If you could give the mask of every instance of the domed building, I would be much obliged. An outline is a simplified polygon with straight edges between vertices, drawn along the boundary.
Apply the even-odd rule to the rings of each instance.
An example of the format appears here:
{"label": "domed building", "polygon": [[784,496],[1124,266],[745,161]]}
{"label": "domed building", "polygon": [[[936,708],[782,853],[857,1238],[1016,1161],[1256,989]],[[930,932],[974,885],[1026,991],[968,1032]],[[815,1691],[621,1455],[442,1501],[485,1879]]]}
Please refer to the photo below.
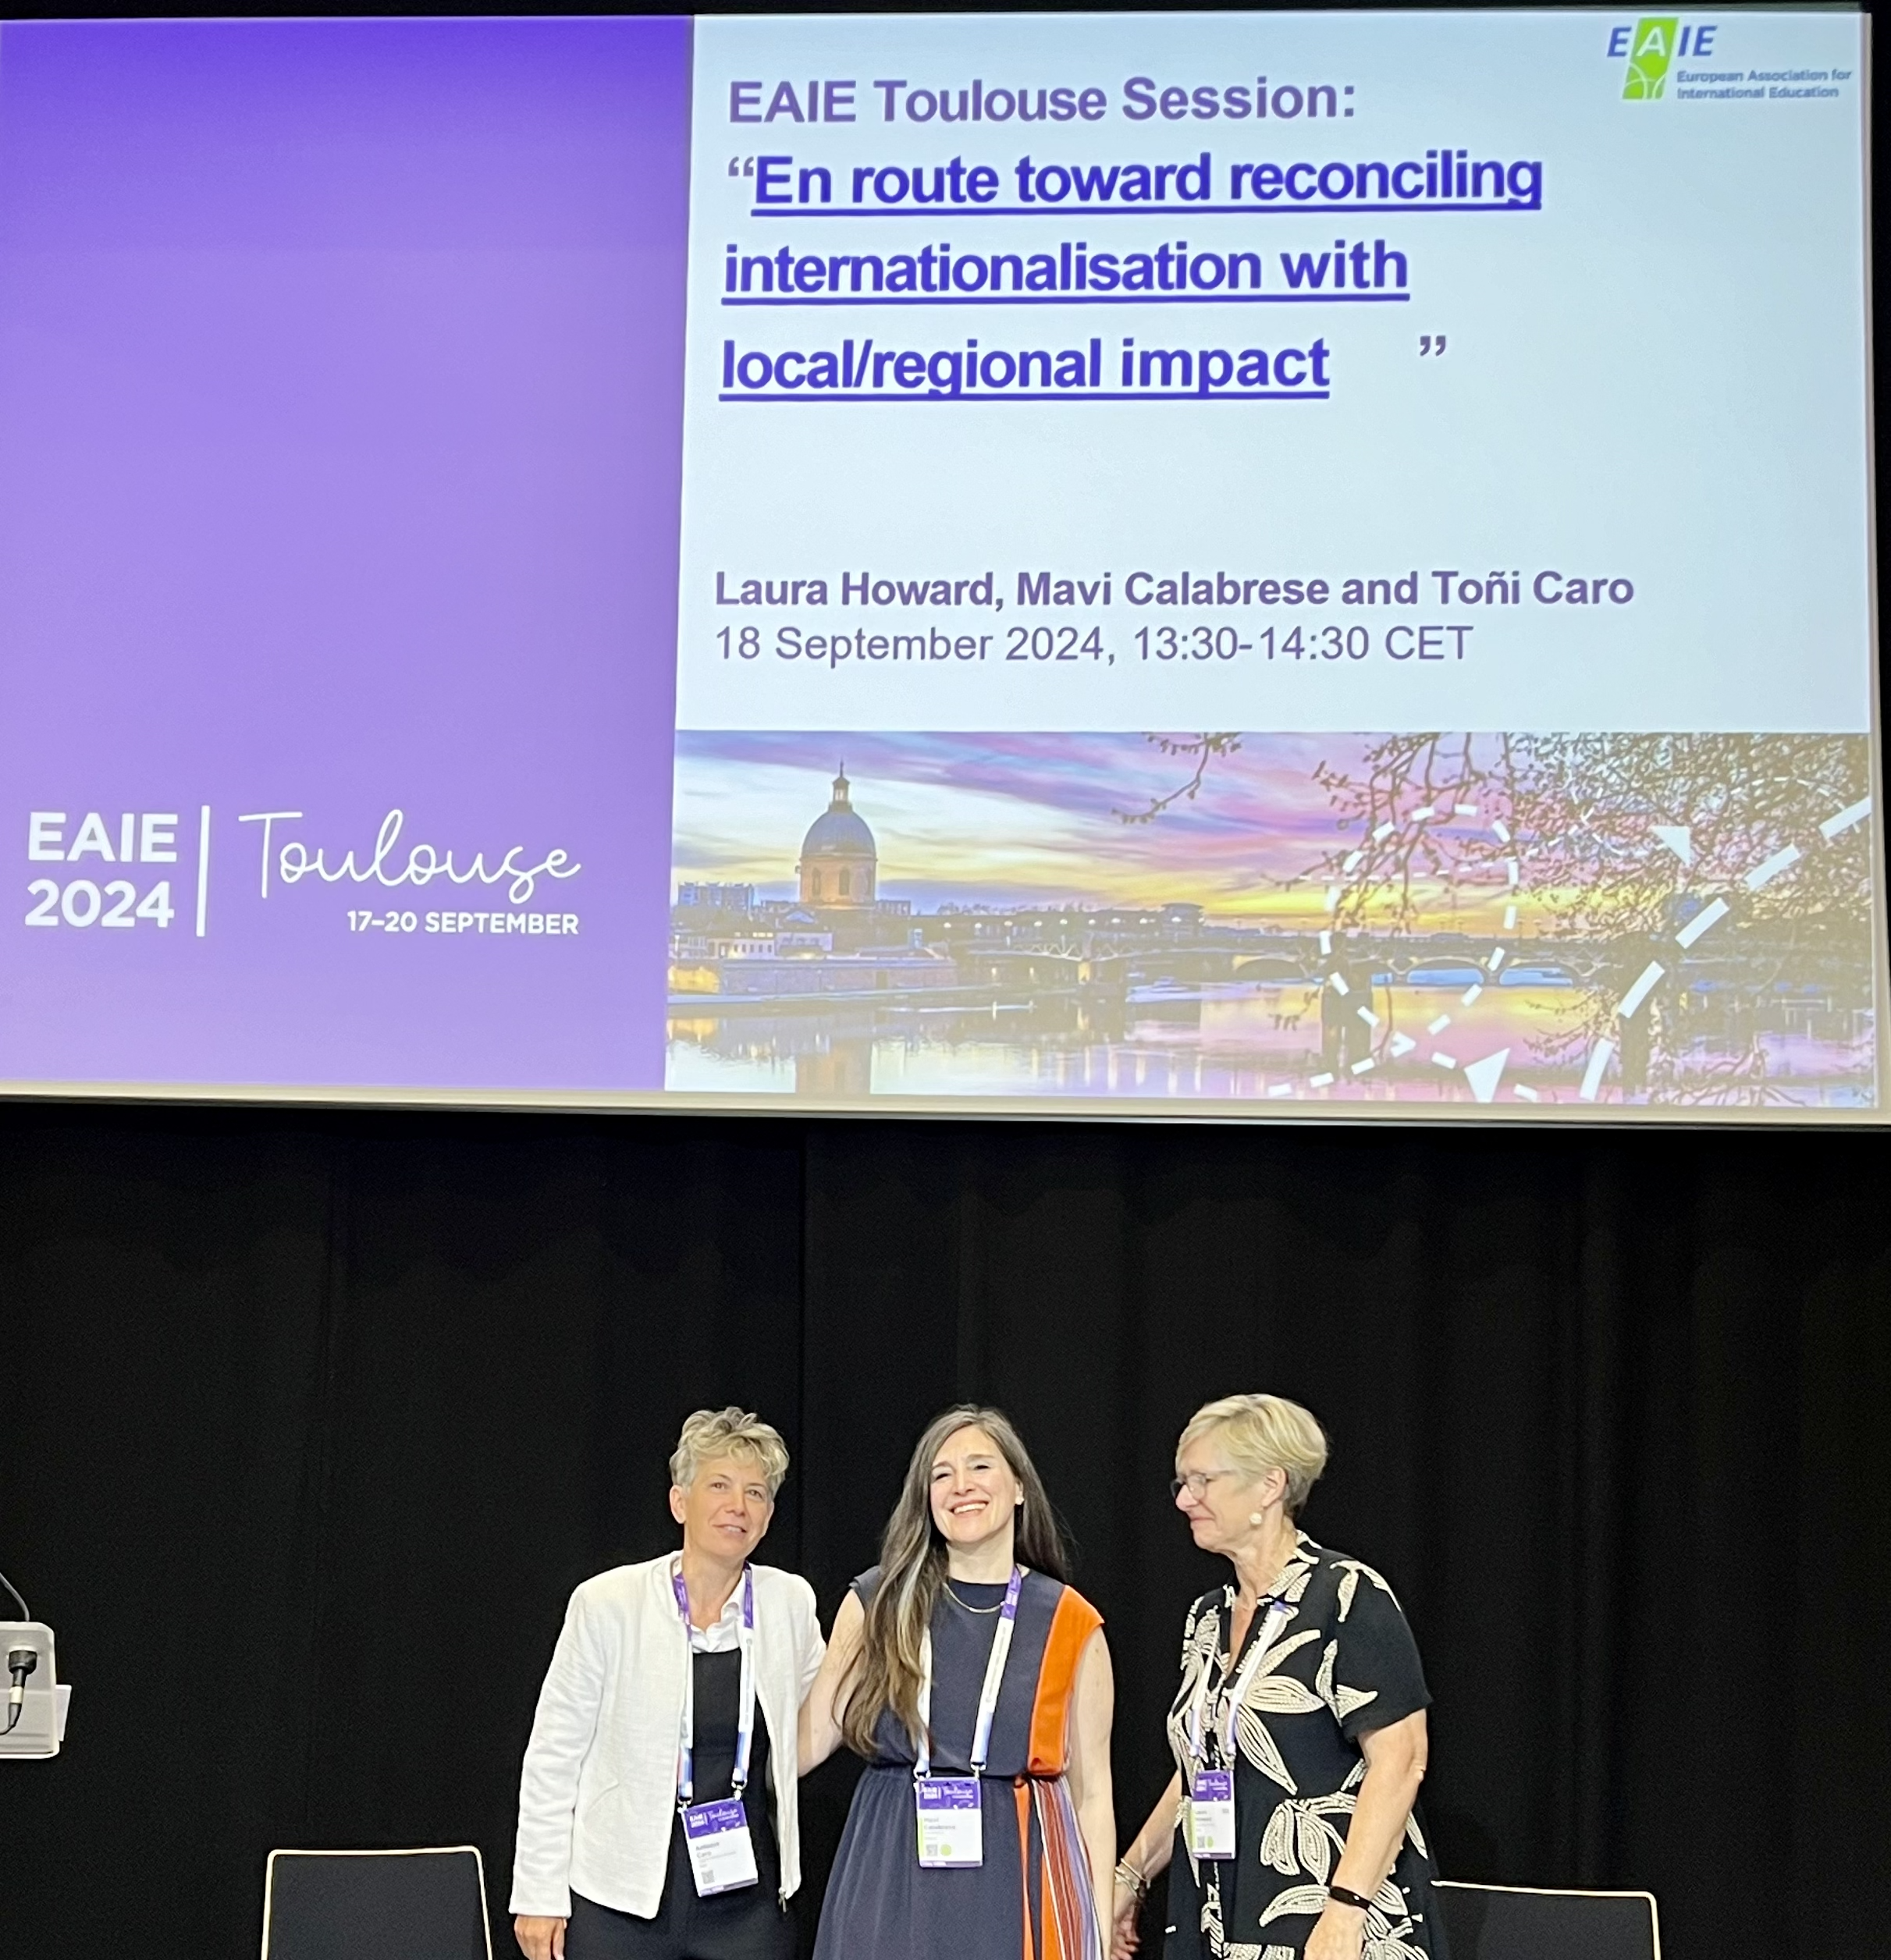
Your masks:
{"label": "domed building", "polygon": [[825,909],[872,907],[876,894],[877,848],[873,831],[850,804],[850,784],[843,770],[834,780],[832,799],[828,808],[812,825],[804,839],[798,868],[800,904]]}

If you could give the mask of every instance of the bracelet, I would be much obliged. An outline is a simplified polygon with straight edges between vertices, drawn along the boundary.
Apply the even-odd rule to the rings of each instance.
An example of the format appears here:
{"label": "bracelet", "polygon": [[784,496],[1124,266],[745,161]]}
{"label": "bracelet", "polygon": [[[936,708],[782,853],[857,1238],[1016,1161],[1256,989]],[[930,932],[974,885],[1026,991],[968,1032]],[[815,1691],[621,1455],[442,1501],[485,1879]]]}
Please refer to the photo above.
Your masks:
{"label": "bracelet", "polygon": [[1125,1859],[1118,1861],[1114,1875],[1118,1882],[1129,1887],[1134,1894],[1139,1905],[1146,1898],[1150,1887],[1150,1881],[1147,1877],[1140,1873]]}
{"label": "bracelet", "polygon": [[1349,1888],[1336,1884],[1329,1884],[1327,1887],[1328,1897],[1335,1902],[1364,1912],[1370,1912],[1373,1903],[1370,1899]]}

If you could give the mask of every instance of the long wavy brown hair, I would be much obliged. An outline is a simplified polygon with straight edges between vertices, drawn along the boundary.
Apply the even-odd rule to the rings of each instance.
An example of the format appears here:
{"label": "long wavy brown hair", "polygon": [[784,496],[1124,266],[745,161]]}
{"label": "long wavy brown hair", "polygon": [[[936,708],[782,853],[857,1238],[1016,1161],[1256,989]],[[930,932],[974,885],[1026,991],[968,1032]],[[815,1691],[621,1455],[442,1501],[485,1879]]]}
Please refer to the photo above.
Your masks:
{"label": "long wavy brown hair", "polygon": [[1067,1582],[1070,1561],[1065,1536],[1023,1442],[1008,1419],[997,1409],[964,1404],[946,1410],[928,1426],[915,1447],[898,1500],[882,1536],[878,1585],[866,1610],[861,1642],[841,1689],[841,1731],[850,1749],[865,1756],[874,1753],[874,1731],[882,1713],[890,1709],[917,1745],[922,1643],[947,1569],[947,1546],[933,1518],[930,1497],[932,1467],[946,1440],[966,1427],[979,1427],[990,1436],[1018,1483],[1023,1498],[1015,1524],[1015,1560],[1019,1564]]}

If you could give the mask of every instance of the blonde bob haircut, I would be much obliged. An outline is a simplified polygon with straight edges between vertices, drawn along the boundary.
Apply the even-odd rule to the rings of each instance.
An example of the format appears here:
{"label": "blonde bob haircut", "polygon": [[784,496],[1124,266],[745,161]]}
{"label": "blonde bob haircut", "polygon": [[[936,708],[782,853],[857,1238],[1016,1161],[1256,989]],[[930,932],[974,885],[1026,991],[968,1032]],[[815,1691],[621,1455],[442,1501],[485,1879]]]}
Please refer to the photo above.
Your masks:
{"label": "blonde bob haircut", "polygon": [[1227,1458],[1229,1467],[1254,1482],[1278,1468],[1285,1474],[1285,1511],[1296,1521],[1312,1487],[1324,1471],[1328,1458],[1328,1440],[1320,1423],[1304,1407],[1285,1398],[1262,1393],[1228,1396],[1203,1405],[1193,1416],[1178,1440],[1177,1454],[1196,1441],[1210,1438]]}
{"label": "blonde bob haircut", "polygon": [[703,1464],[723,1458],[756,1461],[760,1468],[772,1501],[788,1472],[789,1454],[780,1433],[753,1414],[731,1406],[718,1410],[698,1410],[686,1419],[669,1465],[674,1486],[688,1489]]}

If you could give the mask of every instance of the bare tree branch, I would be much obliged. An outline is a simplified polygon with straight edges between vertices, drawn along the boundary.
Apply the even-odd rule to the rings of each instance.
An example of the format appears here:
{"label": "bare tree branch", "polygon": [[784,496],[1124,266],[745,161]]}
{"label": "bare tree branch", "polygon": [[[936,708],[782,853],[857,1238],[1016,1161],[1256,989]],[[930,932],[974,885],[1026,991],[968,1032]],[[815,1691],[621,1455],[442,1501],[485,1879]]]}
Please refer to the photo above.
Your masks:
{"label": "bare tree branch", "polygon": [[1146,808],[1131,811],[1115,810],[1111,813],[1126,826],[1150,823],[1178,801],[1194,802],[1203,788],[1210,762],[1216,757],[1231,755],[1242,748],[1242,736],[1235,733],[1217,733],[1182,738],[1153,734],[1146,735],[1144,740],[1166,755],[1195,759],[1194,772],[1186,781],[1166,795],[1152,797]]}

